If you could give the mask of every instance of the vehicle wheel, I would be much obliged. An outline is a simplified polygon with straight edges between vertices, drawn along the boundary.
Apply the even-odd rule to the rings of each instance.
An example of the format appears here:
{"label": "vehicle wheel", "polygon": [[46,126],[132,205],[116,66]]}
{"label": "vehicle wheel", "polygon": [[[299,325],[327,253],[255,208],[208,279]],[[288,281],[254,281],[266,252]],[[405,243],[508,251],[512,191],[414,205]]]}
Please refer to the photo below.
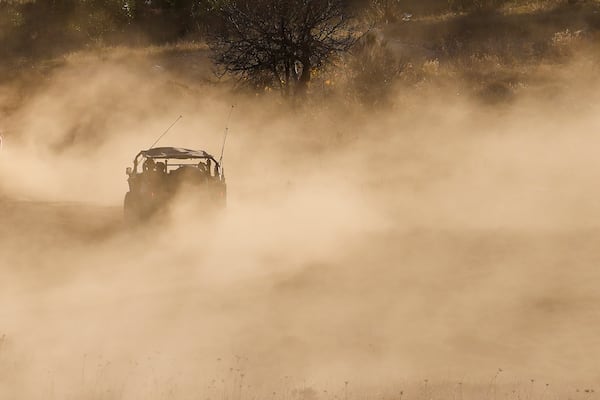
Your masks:
{"label": "vehicle wheel", "polygon": [[124,218],[126,223],[132,223],[136,222],[139,218],[139,210],[137,210],[138,205],[135,200],[134,196],[131,192],[127,192],[125,196],[124,203]]}

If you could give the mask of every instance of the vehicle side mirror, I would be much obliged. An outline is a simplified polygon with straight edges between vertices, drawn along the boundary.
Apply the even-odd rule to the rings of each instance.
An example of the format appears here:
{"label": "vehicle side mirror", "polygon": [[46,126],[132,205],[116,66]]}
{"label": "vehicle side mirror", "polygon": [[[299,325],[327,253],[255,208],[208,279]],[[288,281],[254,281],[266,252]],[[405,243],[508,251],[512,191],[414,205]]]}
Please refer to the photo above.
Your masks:
{"label": "vehicle side mirror", "polygon": [[131,176],[132,174],[132,169],[131,167],[127,167],[126,170],[126,175]]}

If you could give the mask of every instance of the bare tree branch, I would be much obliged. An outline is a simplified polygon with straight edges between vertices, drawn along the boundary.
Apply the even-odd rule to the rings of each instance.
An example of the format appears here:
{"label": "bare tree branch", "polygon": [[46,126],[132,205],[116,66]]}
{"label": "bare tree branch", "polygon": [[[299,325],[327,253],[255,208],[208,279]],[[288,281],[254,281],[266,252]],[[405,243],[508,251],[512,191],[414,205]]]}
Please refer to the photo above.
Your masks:
{"label": "bare tree branch", "polygon": [[[334,62],[339,55],[349,50],[356,41],[358,36],[355,21],[349,16],[344,0],[230,0],[220,3],[219,12],[223,21],[223,29],[212,34],[209,41],[214,61],[224,73],[228,73],[236,77],[241,81],[280,89],[284,95],[304,94],[308,88],[312,71],[326,64]],[[265,76],[272,76],[272,81],[265,81]]]}

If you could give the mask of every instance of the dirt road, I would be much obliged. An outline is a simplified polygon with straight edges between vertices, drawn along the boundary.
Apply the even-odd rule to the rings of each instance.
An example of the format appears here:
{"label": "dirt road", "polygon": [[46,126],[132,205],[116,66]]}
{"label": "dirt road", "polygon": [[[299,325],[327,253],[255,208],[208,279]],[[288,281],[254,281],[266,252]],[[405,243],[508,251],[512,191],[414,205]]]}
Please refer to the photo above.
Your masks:
{"label": "dirt road", "polygon": [[[4,344],[0,354],[6,393],[27,393],[33,398],[51,390],[63,396],[120,388],[129,394],[150,393],[158,399],[168,395],[147,389],[151,379],[161,388],[170,387],[182,394],[222,390],[210,385],[211,379],[226,381],[228,391],[240,383],[232,368],[257,384],[256,393],[281,385],[273,376],[309,377],[314,384],[332,389],[341,378],[367,382],[380,379],[392,387],[400,374],[417,381],[422,375],[447,381],[470,379],[483,381],[501,366],[510,380],[522,380],[530,376],[555,382],[567,376],[583,380],[597,376],[599,297],[597,289],[600,232],[592,229],[559,231],[388,229],[355,232],[322,248],[307,240],[277,238],[277,227],[254,225],[251,237],[237,207],[211,225],[198,221],[126,231],[120,221],[120,207],[2,201],[0,236],[1,295]],[[202,384],[193,377],[198,374],[205,377]]]}

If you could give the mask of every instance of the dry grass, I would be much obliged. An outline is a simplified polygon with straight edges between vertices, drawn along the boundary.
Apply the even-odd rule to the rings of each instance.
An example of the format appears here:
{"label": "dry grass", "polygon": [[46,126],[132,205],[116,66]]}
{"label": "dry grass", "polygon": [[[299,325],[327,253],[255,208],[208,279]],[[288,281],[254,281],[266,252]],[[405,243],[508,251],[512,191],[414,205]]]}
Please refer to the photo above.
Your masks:
{"label": "dry grass", "polygon": [[64,56],[65,61],[76,63],[92,61],[99,58],[104,60],[115,61],[121,61],[133,58],[141,58],[169,56],[170,55],[175,56],[200,52],[206,52],[209,50],[207,45],[203,42],[187,41],[181,41],[175,44],[155,45],[141,47],[119,46],[99,46],[91,50],[70,53]]}
{"label": "dry grass", "polygon": [[514,1],[510,1],[504,4],[500,9],[501,12],[507,15],[524,14],[530,14],[549,11],[565,5],[566,0],[536,0],[522,1],[516,0]]}
{"label": "dry grass", "polygon": [[[413,92],[416,87],[429,88],[433,85],[456,86],[455,90],[463,95],[478,98],[487,103],[496,104],[510,102],[516,95],[551,83],[552,78],[543,81],[538,74],[539,66],[561,69],[566,65],[583,57],[588,59],[598,53],[597,39],[600,34],[600,1],[585,1],[571,6],[564,1],[544,1],[508,2],[495,12],[469,14],[465,13],[447,13],[431,15],[415,15],[408,21],[401,21],[382,25],[380,30],[387,53],[393,53],[396,66],[403,71],[394,81],[397,85]],[[367,75],[370,80],[377,79],[376,75]]]}

